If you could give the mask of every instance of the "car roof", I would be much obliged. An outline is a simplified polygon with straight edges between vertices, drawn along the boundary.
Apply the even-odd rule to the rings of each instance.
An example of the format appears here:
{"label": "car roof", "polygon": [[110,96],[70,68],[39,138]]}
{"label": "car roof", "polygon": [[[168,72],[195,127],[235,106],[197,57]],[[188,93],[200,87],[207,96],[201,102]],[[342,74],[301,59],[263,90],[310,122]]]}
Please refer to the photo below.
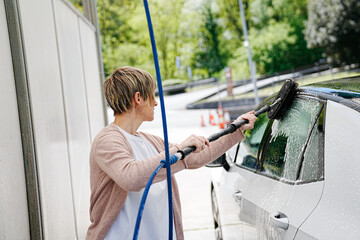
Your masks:
{"label": "car roof", "polygon": [[322,82],[321,82],[299,87],[296,94],[303,95],[312,95],[324,100],[329,100],[337,102],[349,107],[359,112],[360,112],[360,76],[351,77]]}
{"label": "car roof", "polygon": [[360,93],[360,76],[353,76],[355,77],[350,77],[338,79],[322,82],[320,82],[307,85],[309,86],[319,87],[330,88],[339,90],[352,91],[350,92]]}

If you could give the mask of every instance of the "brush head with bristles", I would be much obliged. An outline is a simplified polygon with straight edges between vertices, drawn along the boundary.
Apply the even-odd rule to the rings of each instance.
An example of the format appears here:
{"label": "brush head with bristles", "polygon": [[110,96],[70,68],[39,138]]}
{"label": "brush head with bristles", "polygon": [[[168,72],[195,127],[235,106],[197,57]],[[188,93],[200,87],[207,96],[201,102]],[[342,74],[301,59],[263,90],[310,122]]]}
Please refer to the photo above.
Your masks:
{"label": "brush head with bristles", "polygon": [[295,81],[291,79],[287,79],[280,90],[276,96],[274,100],[274,104],[271,107],[267,114],[269,119],[281,119],[282,117],[285,113],[289,106],[290,106],[296,91],[298,85]]}

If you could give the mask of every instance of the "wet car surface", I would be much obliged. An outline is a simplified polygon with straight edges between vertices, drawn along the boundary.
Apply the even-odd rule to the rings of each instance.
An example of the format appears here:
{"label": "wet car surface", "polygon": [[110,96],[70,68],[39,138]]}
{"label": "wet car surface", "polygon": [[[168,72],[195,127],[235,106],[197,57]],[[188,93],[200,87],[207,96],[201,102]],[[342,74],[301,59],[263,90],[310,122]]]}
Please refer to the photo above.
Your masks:
{"label": "wet car surface", "polygon": [[[210,166],[224,166],[215,170],[212,179],[211,192],[216,239],[360,239],[360,208],[357,204],[360,200],[360,130],[360,77],[354,77],[316,84],[299,88],[293,101],[281,119],[270,120],[265,112],[259,116],[253,129],[245,133],[246,139],[234,147]],[[262,102],[259,107],[272,102],[274,96]]]}

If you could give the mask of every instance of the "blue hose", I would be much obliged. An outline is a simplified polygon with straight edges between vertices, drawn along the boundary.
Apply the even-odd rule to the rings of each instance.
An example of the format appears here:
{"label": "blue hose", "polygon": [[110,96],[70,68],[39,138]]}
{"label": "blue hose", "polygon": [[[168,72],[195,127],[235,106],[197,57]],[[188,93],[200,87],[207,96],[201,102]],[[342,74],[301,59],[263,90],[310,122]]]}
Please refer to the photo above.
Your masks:
{"label": "blue hose", "polygon": [[[173,216],[172,195],[171,174],[169,148],[168,144],[167,125],[166,121],[165,108],[163,96],[163,92],[159,65],[155,40],[152,24],[150,12],[147,0],[143,0],[146,14],[151,43],[157,79],[159,96],[162,115],[163,131],[164,135],[165,155],[165,162],[163,159],[159,165],[152,174],[145,188],[143,196],[141,200],[134,231],[133,240],[137,240],[141,220],[144,207],[147,195],[153,180],[156,175],[161,168],[165,165],[167,174],[168,199],[169,217],[169,240],[173,240]],[[177,162],[177,157],[172,154],[172,162]]]}
{"label": "blue hose", "polygon": [[[148,193],[154,178],[161,168],[163,168],[166,163],[166,160],[161,160],[160,164],[154,171],[150,177],[144,190],[144,192],[141,201],[137,217],[137,219],[134,232],[133,239],[134,240],[138,238],[138,234],[140,226],[142,215],[144,208],[144,207]],[[170,164],[176,163],[178,159],[179,158],[175,155],[171,155],[170,158]],[[173,239],[171,234],[171,238],[169,234],[169,239]],[[170,228],[170,223],[169,226]]]}

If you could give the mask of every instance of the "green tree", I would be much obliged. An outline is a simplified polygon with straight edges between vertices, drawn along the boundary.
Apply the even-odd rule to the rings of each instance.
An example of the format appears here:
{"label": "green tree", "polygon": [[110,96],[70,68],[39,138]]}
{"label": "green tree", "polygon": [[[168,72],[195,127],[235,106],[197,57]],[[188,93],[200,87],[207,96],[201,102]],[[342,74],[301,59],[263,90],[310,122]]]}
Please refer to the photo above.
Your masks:
{"label": "green tree", "polygon": [[221,41],[223,30],[218,21],[219,14],[212,10],[210,2],[208,2],[202,9],[203,22],[198,38],[198,47],[193,57],[193,61],[192,66],[195,68],[201,68],[205,69],[210,77],[219,72],[225,67],[230,56],[226,49],[221,47],[222,46]]}
{"label": "green tree", "polygon": [[[184,78],[186,74],[186,67],[191,65],[197,78],[215,75],[222,76],[223,67],[230,65],[234,78],[243,78],[249,75],[246,50],[243,44],[243,35],[238,0],[212,0],[200,1],[197,5],[187,0],[154,0],[150,2],[150,6],[163,79],[172,78]],[[243,0],[249,32],[250,43],[259,74],[269,74],[310,64],[321,58],[322,48],[308,49],[303,32],[305,28],[304,22],[307,18],[307,0]],[[140,1],[122,0],[97,0],[103,55],[104,68],[106,73],[110,73],[119,66],[130,65],[145,69],[154,75],[155,73],[146,19],[143,6]],[[181,56],[182,69],[175,69],[175,56]],[[81,7],[80,0],[70,0],[76,3]]]}
{"label": "green tree", "polygon": [[254,59],[258,64],[263,73],[272,74],[279,71],[292,69],[306,65],[312,64],[321,58],[322,50],[318,48],[308,49],[306,41],[303,32],[305,28],[304,24],[307,18],[307,0],[295,0],[290,2],[285,0],[253,0],[250,5],[251,21],[254,29],[251,33],[252,37],[257,43],[254,47]]}
{"label": "green tree", "polygon": [[[307,0],[295,0],[291,1],[283,0],[243,0],[245,15],[249,31],[249,37],[254,61],[257,63],[257,72],[260,74],[270,74],[311,64],[321,58],[322,50],[321,48],[308,49],[304,34],[303,33],[305,27],[304,23],[307,18]],[[221,11],[221,17],[226,27],[226,33],[227,37],[226,48],[231,49],[232,56],[229,63],[233,70],[234,76],[239,75],[243,78],[249,74],[249,70],[247,65],[246,50],[243,46],[244,38],[243,34],[238,0],[219,0],[219,4]]]}
{"label": "green tree", "polygon": [[360,0],[309,0],[308,8],[309,16],[306,26],[306,37],[309,47],[324,47],[326,56],[328,57],[328,61],[336,65],[355,63],[360,63],[360,40]]}
{"label": "green tree", "polygon": [[137,40],[133,38],[133,28],[129,22],[133,13],[135,12],[137,5],[137,1],[125,0],[97,0],[97,6],[99,22],[99,27],[103,38],[103,42],[113,47],[117,47],[124,42],[129,42]]}
{"label": "green tree", "polygon": [[[98,0],[98,12],[101,35],[104,67],[107,74],[112,72],[116,67],[127,65],[135,66],[147,70],[154,76],[155,72],[147,22],[143,5],[139,1],[123,0],[118,1],[112,0]],[[179,77],[182,73],[176,70],[174,61],[176,56],[181,56],[182,63],[189,65],[189,60],[194,48],[192,32],[196,32],[197,28],[193,26],[197,21],[193,11],[183,11],[186,0],[155,0],[149,3],[156,40],[160,66],[163,79]]]}
{"label": "green tree", "polygon": [[[231,32],[232,36],[230,36],[234,38],[240,42],[243,38],[243,32],[240,13],[239,5],[238,0],[224,0],[222,1],[218,1],[220,8],[221,13],[221,17],[224,19],[224,23],[227,30]],[[245,12],[248,8],[248,0],[243,1],[243,3],[245,10]],[[250,16],[247,13],[246,16]],[[248,18],[247,21],[248,23]]]}
{"label": "green tree", "polygon": [[183,39],[181,35],[181,22],[184,17],[182,10],[184,6],[185,0],[158,0],[152,2],[152,9],[153,22],[157,46],[159,54],[159,59],[161,66],[161,71],[164,79],[174,78],[176,74],[175,57],[180,55],[180,48],[182,47]]}
{"label": "green tree", "polygon": [[[97,7],[101,37],[102,50],[105,74],[109,74],[114,71],[117,67],[127,65],[140,65],[149,58],[149,55],[146,46],[147,42],[143,41],[141,35],[134,26],[131,21],[138,8],[138,4],[137,1],[125,0],[97,0]],[[144,50],[141,53],[140,50]]]}
{"label": "green tree", "polygon": [[71,3],[83,14],[84,14],[83,3],[82,5],[82,0],[70,0]]}

